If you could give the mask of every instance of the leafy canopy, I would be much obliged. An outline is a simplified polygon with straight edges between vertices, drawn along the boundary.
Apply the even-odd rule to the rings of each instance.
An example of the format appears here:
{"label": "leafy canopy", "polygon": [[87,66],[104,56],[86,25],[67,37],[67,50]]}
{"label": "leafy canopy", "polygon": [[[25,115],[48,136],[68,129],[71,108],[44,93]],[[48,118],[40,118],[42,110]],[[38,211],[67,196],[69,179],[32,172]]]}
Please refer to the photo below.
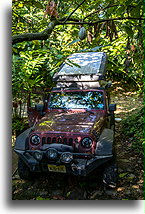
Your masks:
{"label": "leafy canopy", "polygon": [[[128,84],[136,87],[141,90],[143,83],[143,7],[143,0],[88,0],[77,0],[72,1],[68,0],[45,1],[37,0],[13,0],[12,33],[13,31],[13,95],[15,96],[22,88],[28,91],[37,86],[42,87],[51,87],[52,83],[51,79],[53,75],[69,54],[76,52],[89,51],[106,51],[109,57],[108,70],[108,78],[113,79],[118,81],[122,80]],[[85,31],[84,35],[78,36],[83,27]]]}

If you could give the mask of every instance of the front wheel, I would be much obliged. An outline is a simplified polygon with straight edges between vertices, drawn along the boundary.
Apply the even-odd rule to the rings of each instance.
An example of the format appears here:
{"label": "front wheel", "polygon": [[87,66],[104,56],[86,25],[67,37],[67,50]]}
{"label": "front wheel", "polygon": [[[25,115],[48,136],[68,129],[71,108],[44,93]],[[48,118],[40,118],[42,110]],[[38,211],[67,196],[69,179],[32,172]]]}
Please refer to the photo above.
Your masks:
{"label": "front wheel", "polygon": [[19,156],[18,163],[18,173],[21,179],[27,180],[31,180],[34,179],[33,173],[31,172],[29,168],[21,158]]}
{"label": "front wheel", "polygon": [[117,183],[118,177],[118,169],[117,164],[113,164],[111,165],[106,167],[103,173],[103,183],[107,186],[112,187],[110,188],[115,188]]}
{"label": "front wheel", "polygon": [[115,116],[114,111],[112,112],[111,113],[110,125],[110,129],[112,129],[115,135]]}

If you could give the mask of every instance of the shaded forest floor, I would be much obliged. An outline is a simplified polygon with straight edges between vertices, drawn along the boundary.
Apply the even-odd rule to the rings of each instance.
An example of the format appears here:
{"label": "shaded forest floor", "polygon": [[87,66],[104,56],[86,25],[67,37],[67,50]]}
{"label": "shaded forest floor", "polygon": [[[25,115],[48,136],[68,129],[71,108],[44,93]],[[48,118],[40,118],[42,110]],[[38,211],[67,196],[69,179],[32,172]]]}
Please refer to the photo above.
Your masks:
{"label": "shaded forest floor", "polygon": [[[121,130],[121,123],[116,121],[116,132],[115,136],[116,140],[116,146],[117,158],[119,174],[119,178],[116,189],[109,189],[105,188],[102,182],[100,175],[96,172],[91,176],[84,178],[80,178],[68,175],[62,174],[56,174],[46,175],[39,178],[34,181],[27,181],[21,180],[16,172],[13,178],[12,183],[12,199],[15,200],[143,200],[143,155],[135,152],[137,151],[131,149],[131,143],[126,139]],[[117,105],[116,117],[123,119],[127,117],[136,109],[137,109],[143,105],[143,98],[137,96],[136,92],[125,92],[120,86],[113,91],[112,96],[112,103],[116,103]],[[13,165],[12,167],[13,173],[17,167],[17,155],[13,153]]]}

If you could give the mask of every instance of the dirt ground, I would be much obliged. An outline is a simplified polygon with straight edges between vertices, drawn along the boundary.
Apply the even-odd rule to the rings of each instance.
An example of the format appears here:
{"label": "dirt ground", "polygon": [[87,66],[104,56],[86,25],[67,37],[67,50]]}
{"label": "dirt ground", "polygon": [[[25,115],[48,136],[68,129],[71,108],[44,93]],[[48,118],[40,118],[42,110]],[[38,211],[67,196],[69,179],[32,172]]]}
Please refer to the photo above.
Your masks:
{"label": "dirt ground", "polygon": [[[117,162],[118,162],[119,177],[116,189],[109,189],[103,186],[99,173],[95,172],[93,175],[86,178],[80,178],[68,175],[62,174],[54,174],[42,176],[38,178],[33,181],[25,181],[20,179],[16,171],[13,177],[12,182],[12,199],[15,200],[143,200],[143,157],[136,154],[134,151],[130,150],[131,145],[123,136],[120,131],[120,123],[116,121],[116,132],[115,136],[116,142]],[[118,87],[112,94],[112,102],[117,104],[116,118],[125,118],[135,109],[142,105],[143,102],[141,97],[138,97],[135,92],[126,92],[121,88]],[[17,167],[17,155],[12,151],[13,156],[12,167],[13,174]]]}

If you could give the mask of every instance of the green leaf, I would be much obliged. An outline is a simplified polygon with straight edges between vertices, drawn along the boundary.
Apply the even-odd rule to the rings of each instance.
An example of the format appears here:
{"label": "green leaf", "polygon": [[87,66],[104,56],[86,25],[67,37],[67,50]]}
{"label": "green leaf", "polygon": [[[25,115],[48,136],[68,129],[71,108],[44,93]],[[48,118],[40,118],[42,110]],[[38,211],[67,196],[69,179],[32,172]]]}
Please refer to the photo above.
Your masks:
{"label": "green leaf", "polygon": [[19,51],[15,48],[12,48],[12,51],[17,54],[18,52]]}
{"label": "green leaf", "polygon": [[81,52],[90,51],[90,48],[86,48],[88,49],[83,49],[79,51]]}
{"label": "green leaf", "polygon": [[125,6],[121,6],[116,9],[116,13],[119,17],[120,16],[123,14],[124,16]]}
{"label": "green leaf", "polygon": [[89,50],[94,51],[95,51],[99,49],[100,48],[109,46],[113,46],[110,44],[109,45],[97,46]]}
{"label": "green leaf", "polygon": [[36,2],[34,1],[33,3],[37,8],[44,9],[44,7],[40,2]]}
{"label": "green leaf", "polygon": [[127,6],[131,4],[134,0],[128,0],[126,1],[125,2],[126,7]]}
{"label": "green leaf", "polygon": [[139,17],[140,17],[140,5],[137,6],[130,11],[132,12],[130,12],[132,16]]}
{"label": "green leaf", "polygon": [[124,4],[125,6],[125,1],[124,0],[120,0],[120,4]]}
{"label": "green leaf", "polygon": [[74,40],[67,45],[68,46],[78,42],[82,40],[78,39],[75,39],[77,40]]}
{"label": "green leaf", "polygon": [[66,195],[66,197],[70,196],[71,192],[69,191]]}
{"label": "green leaf", "polygon": [[95,51],[101,48],[102,47],[104,46],[97,46],[95,47],[89,50],[94,51]]}
{"label": "green leaf", "polygon": [[32,6],[32,2],[30,0],[28,1],[24,1],[23,4],[27,6],[27,5]]}
{"label": "green leaf", "polygon": [[119,178],[121,178],[125,177],[128,173],[121,173],[120,175],[119,173]]}
{"label": "green leaf", "polygon": [[24,4],[20,3],[19,2],[18,7],[22,8],[24,6],[22,5]]}
{"label": "green leaf", "polygon": [[69,61],[65,63],[68,63],[69,62],[71,67],[73,67],[73,65],[80,68],[81,66],[76,63],[75,63],[69,59],[66,60]]}
{"label": "green leaf", "polygon": [[58,59],[62,59],[64,56],[60,54],[58,54],[57,57]]}
{"label": "green leaf", "polygon": [[52,200],[49,198],[44,198],[40,196],[39,196],[35,198],[37,199],[35,200]]}
{"label": "green leaf", "polygon": [[110,43],[109,45],[97,46],[90,49],[90,48],[80,50],[80,52],[91,51],[96,51],[101,48],[103,47],[112,46]]}
{"label": "green leaf", "polygon": [[131,26],[125,26],[125,28],[124,26],[125,30],[129,37],[133,38],[134,33]]}

